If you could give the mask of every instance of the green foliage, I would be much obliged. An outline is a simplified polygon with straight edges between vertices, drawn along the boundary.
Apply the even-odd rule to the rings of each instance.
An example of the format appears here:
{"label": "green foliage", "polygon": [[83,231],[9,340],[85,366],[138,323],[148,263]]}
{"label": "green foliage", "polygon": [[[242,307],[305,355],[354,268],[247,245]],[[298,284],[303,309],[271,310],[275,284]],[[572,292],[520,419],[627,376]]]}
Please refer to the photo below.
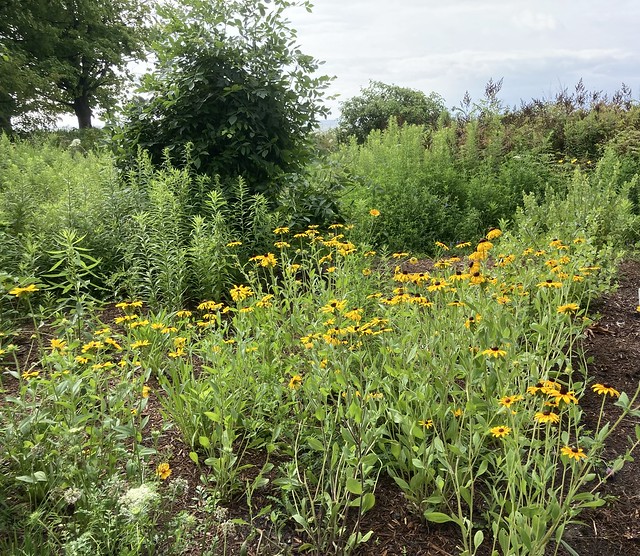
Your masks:
{"label": "green foliage", "polygon": [[[311,77],[319,63],[295,47],[295,35],[283,13],[293,4],[283,0],[267,3],[244,0],[205,2],[198,0],[187,0],[178,5],[167,4],[159,11],[162,18],[154,48],[158,61],[156,69],[145,77],[139,91],[145,95],[127,105],[123,126],[114,129],[114,143],[119,160],[125,165],[133,162],[139,146],[148,151],[155,165],[162,161],[166,149],[176,164],[187,142],[192,145],[190,156],[195,169],[212,177],[218,174],[224,184],[242,175],[253,192],[264,192],[273,203],[279,187],[278,178],[284,173],[297,171],[309,156],[308,135],[315,127],[317,118],[327,112],[321,104],[322,92],[329,82],[328,77]],[[309,8],[307,2],[295,3]]]}
{"label": "green foliage", "polygon": [[434,92],[427,96],[423,92],[403,87],[372,81],[367,88],[362,89],[360,95],[343,102],[341,108],[339,135],[344,141],[353,136],[359,143],[363,143],[373,130],[385,130],[391,118],[395,119],[399,125],[407,124],[424,126],[425,128],[434,129],[439,120],[447,111],[442,97]]}
{"label": "green foliage", "polygon": [[66,0],[52,4],[41,0],[21,0],[14,2],[4,2],[0,8],[0,37],[5,51],[0,58],[0,129],[11,130],[11,118],[25,114],[34,109],[48,116],[63,112],[75,112],[80,128],[91,127],[92,112],[98,107],[106,111],[114,107],[126,74],[126,65],[133,58],[140,58],[146,39],[145,27],[148,8],[146,4],[138,0],[97,1],[93,0]]}

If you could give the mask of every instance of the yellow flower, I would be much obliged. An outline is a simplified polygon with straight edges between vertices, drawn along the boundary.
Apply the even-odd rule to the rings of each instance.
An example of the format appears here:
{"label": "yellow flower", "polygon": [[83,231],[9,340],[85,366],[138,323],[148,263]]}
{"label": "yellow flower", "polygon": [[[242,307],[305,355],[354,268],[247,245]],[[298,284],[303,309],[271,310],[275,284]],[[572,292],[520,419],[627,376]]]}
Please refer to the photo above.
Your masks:
{"label": "yellow flower", "polygon": [[62,353],[66,349],[67,345],[66,341],[54,338],[50,340],[50,347],[52,352],[58,352]]}
{"label": "yellow flower", "polygon": [[462,249],[471,246],[471,242],[461,242],[463,243],[459,243],[454,246],[458,249]]}
{"label": "yellow flower", "polygon": [[380,211],[376,209],[371,209],[369,212],[369,214],[373,217],[379,217],[380,215]]}
{"label": "yellow flower", "polygon": [[546,281],[538,283],[536,287],[543,288],[561,288],[563,284],[561,283],[563,282],[555,282],[551,279],[547,279]]}
{"label": "yellow flower", "polygon": [[562,305],[558,307],[557,311],[559,312],[557,313],[569,314],[577,312],[579,309],[579,305],[575,303],[570,303],[568,304]]}
{"label": "yellow flower", "polygon": [[255,256],[250,258],[251,261],[254,261],[260,264],[260,266],[267,268],[275,267],[277,264],[277,259],[273,253],[269,253],[266,255],[261,255]]}
{"label": "yellow flower", "polygon": [[446,251],[450,250],[449,249],[449,247],[445,244],[439,241],[436,241],[435,244],[438,247]]}
{"label": "yellow flower", "polygon": [[177,312],[176,315],[179,318],[187,318],[191,316],[192,314],[192,312],[188,310],[181,310]]}
{"label": "yellow flower", "polygon": [[552,424],[560,422],[560,416],[556,413],[546,410],[548,411],[538,412],[535,414],[535,418],[538,422],[545,423],[550,423]]}
{"label": "yellow flower", "polygon": [[143,385],[142,392],[142,397],[144,398],[148,398],[150,393],[151,389],[148,385]]}
{"label": "yellow flower", "polygon": [[432,419],[428,419],[426,420],[422,420],[418,421],[418,424],[427,429],[431,429],[433,427],[433,423]]}
{"label": "yellow flower", "polygon": [[226,247],[234,247],[241,246],[243,242],[239,241],[233,241],[226,244]]}
{"label": "yellow flower", "polygon": [[279,242],[275,242],[274,245],[275,247],[281,249],[290,247],[290,244],[284,241],[277,241]]}
{"label": "yellow flower", "polygon": [[150,344],[149,340],[141,340],[134,342],[130,345],[131,349],[136,349],[150,345]]}
{"label": "yellow flower", "polygon": [[612,397],[620,397],[620,392],[607,384],[601,383],[597,383],[592,386],[592,390],[597,394],[605,396],[609,395]]}
{"label": "yellow flower", "polygon": [[587,457],[583,450],[580,448],[575,448],[567,446],[561,448],[561,454],[566,456],[570,459],[576,459],[576,461]]}
{"label": "yellow flower", "polygon": [[26,380],[30,380],[32,378],[36,378],[40,375],[40,371],[25,371],[21,374],[22,378]]}
{"label": "yellow flower", "polygon": [[498,238],[502,235],[502,231],[500,229],[494,228],[488,232],[486,238],[490,241]]}
{"label": "yellow flower", "polygon": [[31,284],[25,287],[16,287],[10,290],[9,294],[20,298],[23,294],[32,293],[40,290],[38,289],[35,284]]}
{"label": "yellow flower", "polygon": [[556,404],[563,402],[566,404],[572,403],[575,404],[579,403],[573,391],[567,391],[566,387],[562,386],[559,390],[551,390],[544,392],[553,397]]}
{"label": "yellow flower", "polygon": [[514,403],[522,400],[524,396],[518,395],[514,395],[516,396],[506,396],[502,397],[499,401],[499,404],[503,406],[508,408]]}
{"label": "yellow flower", "polygon": [[498,438],[504,437],[510,434],[511,432],[511,428],[507,426],[495,426],[497,427],[492,427],[489,432],[495,437]]}
{"label": "yellow flower", "polygon": [[397,259],[405,257],[409,255],[409,253],[407,252],[398,252],[392,254],[392,258],[396,258]]}
{"label": "yellow flower", "polygon": [[342,300],[333,299],[329,303],[322,307],[321,307],[320,311],[324,313],[334,313],[337,311],[342,311],[346,306],[347,302],[346,300]]}
{"label": "yellow flower", "polygon": [[289,227],[278,227],[273,230],[273,232],[274,234],[279,235],[289,233],[290,229]]}
{"label": "yellow flower", "polygon": [[235,302],[241,301],[252,295],[253,295],[253,291],[248,286],[242,285],[236,285],[230,290],[230,294],[232,298]]}
{"label": "yellow flower", "polygon": [[296,390],[299,389],[302,383],[302,378],[301,376],[296,374],[297,375],[293,375],[288,384],[288,388],[292,390]]}
{"label": "yellow flower", "polygon": [[491,347],[481,352],[482,354],[487,356],[496,358],[504,356],[507,352],[503,350],[498,347]]}
{"label": "yellow flower", "polygon": [[[471,327],[475,325],[482,320],[482,316],[478,314],[474,315],[476,316],[470,315],[463,325],[467,328],[471,330]],[[462,303],[462,304],[458,306],[464,306],[464,303]]]}
{"label": "yellow flower", "polygon": [[165,480],[170,476],[172,471],[170,467],[169,463],[161,463],[157,466],[156,470],[156,474],[160,479]]}
{"label": "yellow flower", "polygon": [[75,361],[79,363],[84,364],[88,363],[89,359],[87,357],[77,356],[75,357]]}

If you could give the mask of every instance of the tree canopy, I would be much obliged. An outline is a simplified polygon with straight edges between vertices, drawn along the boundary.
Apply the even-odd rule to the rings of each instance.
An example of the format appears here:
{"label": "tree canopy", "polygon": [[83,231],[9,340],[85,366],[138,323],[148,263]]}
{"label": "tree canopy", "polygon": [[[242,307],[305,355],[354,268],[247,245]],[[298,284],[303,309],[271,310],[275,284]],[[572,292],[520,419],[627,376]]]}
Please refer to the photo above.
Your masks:
{"label": "tree canopy", "polygon": [[300,167],[308,156],[307,139],[318,118],[327,112],[322,102],[324,89],[331,80],[326,76],[314,77],[320,62],[301,52],[296,44],[296,35],[285,16],[285,10],[292,6],[310,7],[308,2],[237,0],[184,0],[177,4],[166,5],[157,11],[161,19],[153,49],[157,60],[156,68],[143,79],[139,97],[127,106],[121,127],[115,131],[114,137],[121,159],[132,160],[139,146],[148,151],[154,162],[160,163],[167,152],[175,163],[182,159],[185,146],[190,143],[190,160],[200,172],[232,179],[243,176],[253,190],[264,191],[273,188],[275,177]]}
{"label": "tree canopy", "polygon": [[361,90],[361,94],[342,103],[339,125],[339,134],[343,140],[353,135],[361,144],[373,129],[386,129],[390,117],[395,117],[399,124],[413,124],[434,127],[440,116],[446,109],[443,98],[434,91],[428,96],[421,91],[380,82],[372,81],[369,86]]}
{"label": "tree canopy", "polygon": [[75,112],[80,128],[91,127],[93,113],[98,107],[107,110],[114,107],[127,72],[126,67],[131,60],[142,58],[146,42],[148,9],[144,0],[14,0],[0,3],[0,127],[10,131],[12,118],[33,115],[35,110],[45,117],[67,112]]}

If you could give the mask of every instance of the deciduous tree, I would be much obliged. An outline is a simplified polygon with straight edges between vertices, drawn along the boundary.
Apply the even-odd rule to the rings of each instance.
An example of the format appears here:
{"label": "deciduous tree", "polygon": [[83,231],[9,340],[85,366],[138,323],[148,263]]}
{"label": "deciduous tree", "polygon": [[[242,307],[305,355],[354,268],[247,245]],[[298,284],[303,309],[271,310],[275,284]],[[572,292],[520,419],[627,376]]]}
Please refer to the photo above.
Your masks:
{"label": "deciduous tree", "polygon": [[0,123],[5,129],[10,127],[11,118],[37,110],[46,115],[68,112],[76,113],[80,129],[91,127],[93,113],[98,108],[106,110],[114,106],[127,73],[126,66],[132,60],[143,56],[148,26],[146,20],[149,11],[144,0],[13,0],[0,3],[0,44],[2,48],[0,60]]}

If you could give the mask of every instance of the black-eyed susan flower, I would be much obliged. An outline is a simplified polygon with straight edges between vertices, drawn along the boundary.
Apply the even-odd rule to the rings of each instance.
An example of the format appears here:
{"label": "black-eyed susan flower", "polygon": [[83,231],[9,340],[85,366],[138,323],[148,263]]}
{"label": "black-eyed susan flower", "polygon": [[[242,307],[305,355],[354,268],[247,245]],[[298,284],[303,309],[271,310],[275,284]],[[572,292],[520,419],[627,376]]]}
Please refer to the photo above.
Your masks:
{"label": "black-eyed susan flower", "polygon": [[283,227],[278,227],[273,230],[273,233],[277,235],[279,235],[289,233],[290,229],[289,227]]}
{"label": "black-eyed susan flower", "polygon": [[291,390],[296,390],[300,388],[302,384],[302,376],[297,374],[292,376],[288,384],[288,388]]}
{"label": "black-eyed susan flower", "polygon": [[418,424],[424,428],[429,429],[430,429],[433,427],[433,423],[432,419],[429,419],[425,420],[420,420],[419,419]]}
{"label": "black-eyed susan flower", "polygon": [[31,284],[25,287],[16,287],[10,290],[9,294],[17,297],[21,297],[26,294],[33,293],[40,290],[35,284]]}
{"label": "black-eyed susan flower", "polygon": [[499,404],[501,405],[508,408],[515,403],[522,400],[523,396],[519,395],[515,395],[513,396],[505,396],[501,398],[500,397]]}
{"label": "black-eyed susan flower", "polygon": [[342,311],[346,307],[347,301],[345,300],[341,300],[333,299],[328,303],[320,308],[321,312],[326,313],[334,313],[337,311]]}
{"label": "black-eyed susan flower", "polygon": [[489,231],[486,236],[487,240],[491,241],[498,238],[502,235],[502,231],[498,228],[494,228]]}
{"label": "black-eyed susan flower", "polygon": [[562,287],[563,286],[562,282],[557,282],[552,279],[548,279],[543,282],[538,283],[537,286],[539,288],[555,288],[557,289]]}
{"label": "black-eyed susan flower", "polygon": [[548,424],[552,424],[560,422],[560,416],[556,413],[549,410],[544,411],[535,413],[535,418],[537,422]]}
{"label": "black-eyed susan flower", "polygon": [[592,385],[592,390],[597,394],[605,396],[609,395],[612,397],[620,397],[620,392],[607,384],[601,383],[596,384]]}
{"label": "black-eyed susan flower", "polygon": [[557,312],[563,314],[571,314],[576,313],[579,309],[579,305],[575,303],[567,303],[569,304],[562,305],[558,307]]}
{"label": "black-eyed susan flower", "polygon": [[490,357],[498,358],[506,355],[506,351],[496,346],[483,350],[480,354]]}
{"label": "black-eyed susan flower", "polygon": [[234,302],[241,301],[252,295],[253,295],[253,291],[248,286],[242,285],[236,285],[230,290],[230,294]]}
{"label": "black-eyed susan flower", "polygon": [[561,401],[566,404],[571,404],[569,403],[577,404],[578,402],[574,392],[569,390],[563,385],[559,390],[549,390],[547,393],[554,398],[554,400],[558,405]]}
{"label": "black-eyed susan flower", "polygon": [[482,316],[478,314],[469,316],[465,322],[464,325],[466,328],[470,329],[482,320]]}
{"label": "black-eyed susan flower", "polygon": [[561,448],[561,454],[568,457],[570,459],[574,459],[577,461],[587,457],[582,448],[574,448],[569,446],[565,446]]}
{"label": "black-eyed susan flower", "polygon": [[493,436],[497,438],[505,437],[511,433],[511,428],[507,426],[501,425],[500,426],[496,426],[491,428],[489,431],[492,435]]}

